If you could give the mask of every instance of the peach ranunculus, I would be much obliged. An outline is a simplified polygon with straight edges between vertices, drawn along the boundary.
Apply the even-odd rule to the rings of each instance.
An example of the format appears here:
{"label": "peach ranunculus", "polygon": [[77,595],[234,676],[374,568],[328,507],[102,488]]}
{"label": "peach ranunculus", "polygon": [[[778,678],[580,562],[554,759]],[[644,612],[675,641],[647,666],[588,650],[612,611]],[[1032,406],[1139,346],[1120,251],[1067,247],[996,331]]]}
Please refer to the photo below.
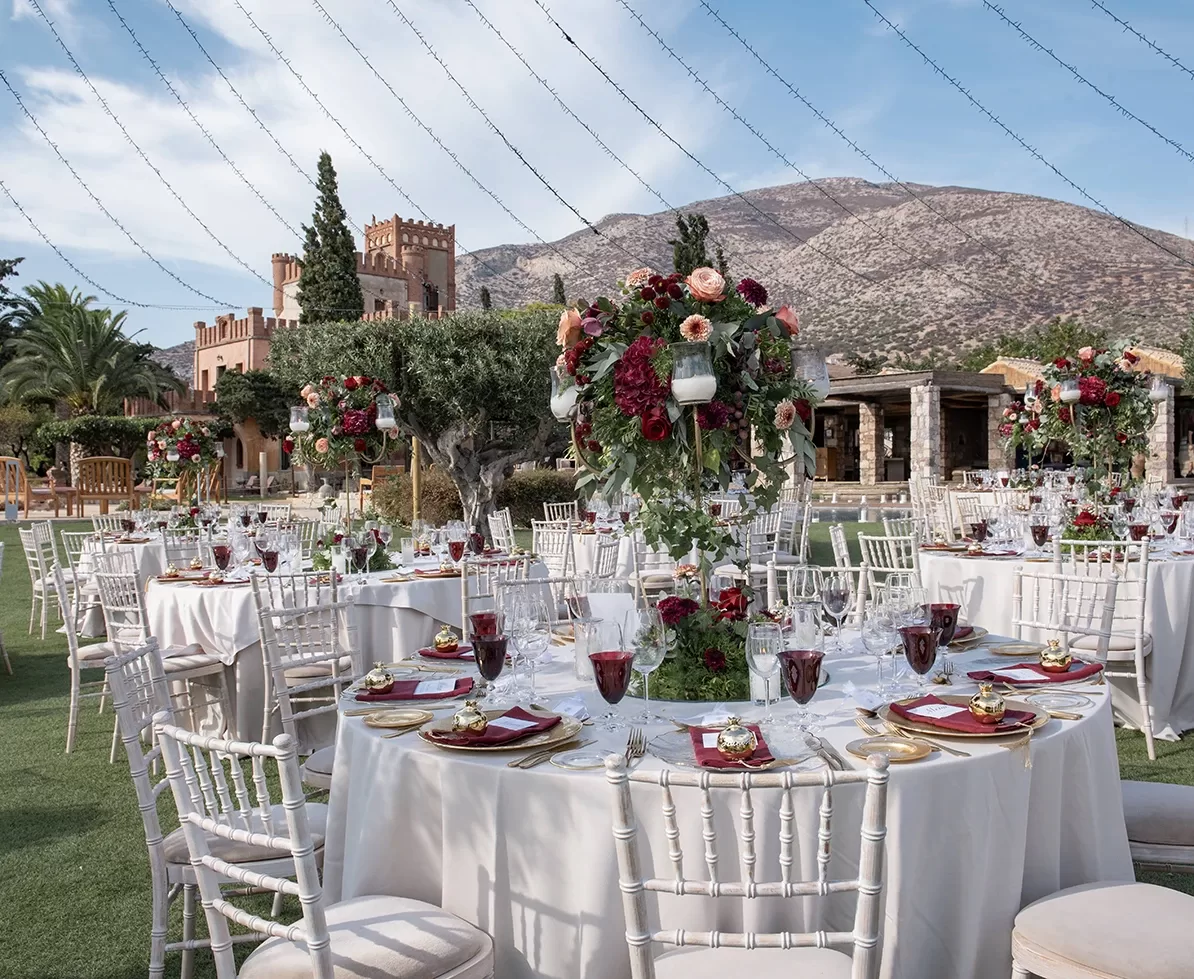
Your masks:
{"label": "peach ranunculus", "polygon": [[315,441],[315,449],[317,453],[326,454],[329,449],[329,443],[327,437],[321,437]]}
{"label": "peach ranunculus", "polygon": [[790,336],[794,337],[799,334],[799,320],[797,312],[789,306],[785,305],[779,308],[774,314],[775,318],[784,326]]}
{"label": "peach ranunculus", "polygon": [[176,431],[181,427],[182,423],[181,419],[174,419],[171,425],[172,429]]}
{"label": "peach ranunculus", "polygon": [[725,298],[725,278],[716,270],[709,267],[701,267],[693,270],[685,281],[694,299],[704,302],[722,302]]}
{"label": "peach ranunculus", "polygon": [[309,407],[312,408],[318,407],[320,401],[320,397],[318,393],[312,392],[306,396],[306,400]]}
{"label": "peach ranunculus", "polygon": [[1078,354],[1079,359],[1085,363],[1088,363],[1092,361],[1094,357],[1094,349],[1090,346],[1086,346],[1079,349]]}
{"label": "peach ranunculus", "polygon": [[307,399],[311,393],[313,393],[314,389],[312,385],[308,383],[300,390],[300,395],[303,399]]}
{"label": "peach ranunculus", "polygon": [[625,282],[626,286],[631,289],[641,288],[642,286],[646,285],[649,279],[654,273],[649,267],[643,267],[630,272],[627,276]]}
{"label": "peach ranunculus", "polygon": [[560,318],[557,335],[557,344],[561,347],[567,349],[575,345],[580,339],[583,334],[581,316],[577,310],[569,308],[563,311]]}
{"label": "peach ranunculus", "polygon": [[797,415],[797,410],[795,405],[791,400],[785,399],[776,406],[774,421],[775,426],[778,430],[783,431],[790,429]]}
{"label": "peach ranunculus", "polygon": [[1050,389],[1050,396],[1052,401],[1057,402],[1061,402],[1060,394],[1061,388],[1059,383]]}
{"label": "peach ranunculus", "polygon": [[680,334],[685,340],[694,342],[708,340],[712,330],[712,324],[707,318],[698,314],[692,314],[682,321],[679,327]]}

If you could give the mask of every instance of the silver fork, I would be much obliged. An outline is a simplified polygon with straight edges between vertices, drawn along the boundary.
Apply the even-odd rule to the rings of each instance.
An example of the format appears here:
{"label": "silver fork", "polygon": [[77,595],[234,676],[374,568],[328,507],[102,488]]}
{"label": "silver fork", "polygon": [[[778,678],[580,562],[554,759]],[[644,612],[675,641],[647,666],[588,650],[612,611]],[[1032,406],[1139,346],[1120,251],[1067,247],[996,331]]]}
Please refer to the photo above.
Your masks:
{"label": "silver fork", "polygon": [[646,741],[644,729],[636,726],[631,728],[629,734],[625,751],[625,759],[628,766],[633,761],[644,756],[646,749]]}

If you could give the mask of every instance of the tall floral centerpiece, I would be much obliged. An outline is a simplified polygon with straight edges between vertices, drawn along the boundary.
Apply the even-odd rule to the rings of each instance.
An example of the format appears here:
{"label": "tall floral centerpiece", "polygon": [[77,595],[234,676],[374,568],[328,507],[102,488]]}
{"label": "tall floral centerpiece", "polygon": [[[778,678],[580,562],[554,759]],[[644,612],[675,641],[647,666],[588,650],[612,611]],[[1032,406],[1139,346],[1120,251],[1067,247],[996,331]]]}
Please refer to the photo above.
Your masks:
{"label": "tall floral centerpiece", "polygon": [[350,473],[360,474],[362,464],[377,462],[387,453],[389,439],[397,428],[393,409],[399,401],[379,379],[361,375],[339,377],[329,375],[308,383],[299,392],[303,403],[291,409],[290,436],[284,440],[283,447],[287,452],[295,452],[301,461],[325,468],[345,467],[346,519],[351,511],[351,495],[348,484]]}
{"label": "tall floral centerpiece", "polygon": [[670,695],[679,699],[746,696],[750,686],[742,650],[745,633],[745,596],[731,595],[727,607],[709,603],[705,586],[712,567],[724,561],[734,544],[733,530],[701,504],[704,492],[729,488],[736,470],[745,472],[744,521],[776,504],[793,462],[798,473],[811,477],[815,471],[815,452],[809,427],[820,391],[803,372],[809,360],[798,346],[799,318],[790,307],[769,308],[766,288],[750,278],[732,285],[714,268],[696,268],[688,276],[660,274],[644,267],[628,274],[616,299],[602,297],[563,311],[557,338],[562,351],[553,370],[551,408],[556,417],[571,424],[574,453],[586,471],[576,482],[585,493],[599,490],[608,501],[630,492],[641,498],[636,521],[648,544],[665,549],[679,562],[696,548],[701,600],[669,611],[674,653],[656,675]]}
{"label": "tall floral centerpiece", "polygon": [[1134,455],[1149,451],[1149,430],[1156,417],[1155,401],[1166,398],[1165,381],[1132,369],[1138,361],[1129,342],[1107,349],[1082,348],[1071,356],[1060,357],[1044,367],[1044,377],[1028,387],[1023,398],[1006,408],[999,433],[1010,447],[1022,447],[1030,457],[1042,452],[1054,441],[1066,447],[1075,462],[1089,466],[1091,480],[1101,483],[1116,471],[1129,471]]}
{"label": "tall floral centerpiece", "polygon": [[224,457],[223,442],[206,422],[186,417],[175,417],[147,433],[147,457],[151,468],[159,474],[179,475],[183,473],[192,473],[196,480],[196,502],[201,503],[205,483],[204,474]]}

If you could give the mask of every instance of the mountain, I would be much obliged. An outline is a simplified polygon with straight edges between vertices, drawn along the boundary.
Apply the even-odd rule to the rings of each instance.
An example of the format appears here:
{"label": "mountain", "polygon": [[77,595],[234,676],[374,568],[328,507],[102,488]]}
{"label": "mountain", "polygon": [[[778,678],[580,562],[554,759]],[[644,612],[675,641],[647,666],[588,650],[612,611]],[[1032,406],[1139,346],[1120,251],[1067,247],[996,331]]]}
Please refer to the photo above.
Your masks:
{"label": "mountain", "polygon": [[180,344],[166,348],[157,348],[152,355],[152,359],[170,369],[177,375],[189,383],[193,382],[194,362],[194,341],[187,341]]}
{"label": "mountain", "polygon": [[[831,178],[812,183],[787,184],[694,203],[680,210],[703,213],[726,253],[732,277],[752,276],[767,285],[772,304],[790,303],[800,311],[805,334],[832,352],[936,353],[951,358],[1002,333],[1015,333],[1054,315],[1077,315],[1117,337],[1137,336],[1144,343],[1171,345],[1194,313],[1194,271],[1104,213],[1055,200],[1019,194],[949,186],[878,184],[855,178]],[[478,304],[479,288],[487,285],[495,305],[519,305],[551,298],[553,273],[561,273],[569,298],[616,294],[615,281],[643,263],[669,272],[676,213],[664,211],[650,215],[613,214],[596,223],[602,237],[586,229],[551,244],[502,245],[457,258],[457,292],[462,306]],[[1145,234],[1194,262],[1194,241],[1140,226]]]}

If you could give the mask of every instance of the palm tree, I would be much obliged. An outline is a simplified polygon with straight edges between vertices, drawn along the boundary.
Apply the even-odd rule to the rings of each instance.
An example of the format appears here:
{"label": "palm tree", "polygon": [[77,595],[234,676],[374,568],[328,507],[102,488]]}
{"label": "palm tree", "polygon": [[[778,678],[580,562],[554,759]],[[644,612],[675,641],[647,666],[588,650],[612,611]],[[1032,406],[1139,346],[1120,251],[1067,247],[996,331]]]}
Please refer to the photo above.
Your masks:
{"label": "palm tree", "polygon": [[13,294],[4,301],[8,307],[0,316],[0,368],[12,357],[11,343],[26,327],[36,320],[56,316],[73,307],[87,308],[97,301],[95,296],[82,294],[77,288],[69,288],[62,284],[51,284],[41,279],[36,285],[27,286],[21,293]]}

